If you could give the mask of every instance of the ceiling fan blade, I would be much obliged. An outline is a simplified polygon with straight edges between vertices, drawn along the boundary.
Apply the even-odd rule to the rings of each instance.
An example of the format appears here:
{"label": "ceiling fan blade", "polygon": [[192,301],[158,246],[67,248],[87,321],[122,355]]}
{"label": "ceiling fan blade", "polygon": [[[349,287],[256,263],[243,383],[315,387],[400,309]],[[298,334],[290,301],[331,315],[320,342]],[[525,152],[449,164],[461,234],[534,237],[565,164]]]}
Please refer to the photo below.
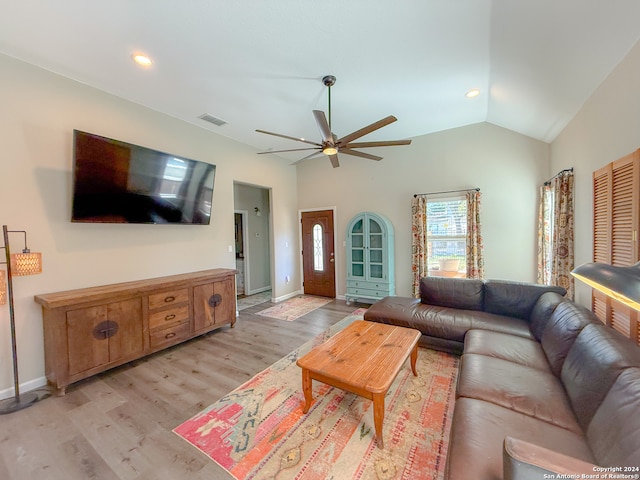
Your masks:
{"label": "ceiling fan blade", "polygon": [[393,122],[397,121],[397,118],[391,115],[358,130],[339,139],[338,143],[343,144],[341,145],[347,144],[356,139],[368,134]]}
{"label": "ceiling fan blade", "polygon": [[296,165],[306,160],[313,158],[317,156],[322,155],[322,151],[320,150],[317,151],[298,160],[290,164],[291,166]]}
{"label": "ceiling fan blade", "polygon": [[330,155],[329,158],[334,169],[340,166],[339,164],[338,157],[335,153],[334,155]]}
{"label": "ceiling fan blade", "polygon": [[303,138],[294,137],[280,134],[266,131],[262,130],[256,129],[256,132],[262,133],[275,136],[292,140],[296,141],[310,144],[318,146],[322,146],[321,144],[303,139]]}
{"label": "ceiling fan blade", "polygon": [[324,112],[317,110],[313,110],[313,113],[322,136],[323,142],[333,142],[334,138]]}
{"label": "ceiling fan blade", "polygon": [[258,154],[269,154],[276,153],[291,152],[298,151],[315,150],[321,153],[321,147],[311,147],[307,148],[291,149],[283,150],[258,152]]}
{"label": "ceiling fan blade", "polygon": [[348,148],[366,148],[375,147],[394,146],[407,145],[411,144],[411,140],[398,140],[396,141],[388,141],[366,142],[362,142],[350,143],[345,146]]}
{"label": "ceiling fan blade", "polygon": [[383,157],[378,156],[369,154],[367,153],[361,152],[347,148],[340,148],[340,153],[356,156],[372,160],[378,161],[383,159]]}

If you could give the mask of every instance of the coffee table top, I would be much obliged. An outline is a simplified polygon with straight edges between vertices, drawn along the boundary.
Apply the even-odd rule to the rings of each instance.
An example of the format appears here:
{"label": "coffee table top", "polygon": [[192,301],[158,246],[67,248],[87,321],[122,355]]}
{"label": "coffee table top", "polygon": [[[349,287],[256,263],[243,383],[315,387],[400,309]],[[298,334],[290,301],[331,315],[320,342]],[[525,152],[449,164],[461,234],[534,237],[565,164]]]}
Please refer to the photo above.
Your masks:
{"label": "coffee table top", "polygon": [[421,336],[421,332],[413,329],[360,320],[354,322],[338,333],[297,360],[297,365],[325,378],[334,380],[336,385],[343,384],[359,390],[375,393],[386,392]]}

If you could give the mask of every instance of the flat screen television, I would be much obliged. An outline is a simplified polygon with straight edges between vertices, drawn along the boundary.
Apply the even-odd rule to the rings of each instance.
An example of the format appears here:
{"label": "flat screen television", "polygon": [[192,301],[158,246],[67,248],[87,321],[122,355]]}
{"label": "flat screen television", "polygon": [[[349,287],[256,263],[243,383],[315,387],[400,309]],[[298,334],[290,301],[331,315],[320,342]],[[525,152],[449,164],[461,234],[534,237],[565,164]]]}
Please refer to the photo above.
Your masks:
{"label": "flat screen television", "polygon": [[74,148],[72,222],[91,223],[191,224],[206,225],[210,223],[216,165],[174,155],[85,132],[74,130]]}

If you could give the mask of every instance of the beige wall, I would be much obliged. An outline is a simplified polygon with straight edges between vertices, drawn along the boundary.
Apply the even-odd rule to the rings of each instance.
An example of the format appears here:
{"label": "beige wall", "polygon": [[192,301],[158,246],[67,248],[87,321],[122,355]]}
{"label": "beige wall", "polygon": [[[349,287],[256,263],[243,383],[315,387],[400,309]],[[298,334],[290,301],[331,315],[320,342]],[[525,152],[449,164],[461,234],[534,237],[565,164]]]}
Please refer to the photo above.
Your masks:
{"label": "beige wall", "polygon": [[[575,251],[576,265],[592,261],[592,200],[592,175],[593,171],[635,150],[640,148],[640,58],[640,42],[634,47],[612,73],[594,93],[582,109],[551,145],[551,166],[554,173],[565,168],[574,167],[575,183]],[[576,281],[576,300],[586,306],[590,306],[590,289]]]}
{"label": "beige wall", "polygon": [[[227,250],[234,245],[234,181],[263,186],[272,190],[273,215],[271,220],[278,241],[274,245],[274,295],[283,296],[298,289],[295,284],[285,284],[284,277],[297,275],[299,270],[297,250],[297,199],[295,171],[283,160],[259,157],[253,149],[205,130],[6,57],[0,55],[0,130],[1,134],[0,221],[11,229],[28,231],[30,248],[43,254],[44,271],[42,275],[16,278],[14,283],[20,375],[20,379],[27,389],[43,383],[44,363],[41,313],[32,298],[36,294],[219,267],[235,268],[234,253]],[[72,129],[78,129],[212,163],[217,165],[212,224],[207,226],[70,224]],[[12,377],[8,310],[5,306],[0,309],[0,398],[11,394]],[[12,250],[23,248],[20,236],[12,236]]]}
{"label": "beige wall", "polygon": [[341,167],[333,169],[327,159],[321,158],[303,162],[298,168],[298,208],[336,207],[337,233],[336,257],[339,295],[344,295],[346,270],[344,244],[347,223],[358,212],[371,211],[383,214],[393,223],[395,234],[396,291],[398,295],[411,295],[411,238],[410,207],[412,195],[418,193],[479,187],[483,196],[483,229],[487,278],[535,281],[537,201],[537,189],[549,176],[548,144],[530,138],[487,123],[481,123],[415,138],[410,146],[384,148],[376,151],[385,157],[380,163],[341,154]]}

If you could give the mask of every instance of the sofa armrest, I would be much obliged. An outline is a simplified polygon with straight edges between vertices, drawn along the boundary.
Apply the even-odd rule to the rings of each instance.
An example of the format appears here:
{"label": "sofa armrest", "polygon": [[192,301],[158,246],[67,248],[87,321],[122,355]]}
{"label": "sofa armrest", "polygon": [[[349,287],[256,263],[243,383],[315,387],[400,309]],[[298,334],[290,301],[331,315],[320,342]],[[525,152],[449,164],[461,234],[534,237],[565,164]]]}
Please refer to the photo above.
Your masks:
{"label": "sofa armrest", "polygon": [[554,478],[559,478],[557,474],[568,475],[593,475],[599,471],[596,465],[548,449],[522,440],[507,436],[504,441],[503,458],[504,480],[540,480]]}

